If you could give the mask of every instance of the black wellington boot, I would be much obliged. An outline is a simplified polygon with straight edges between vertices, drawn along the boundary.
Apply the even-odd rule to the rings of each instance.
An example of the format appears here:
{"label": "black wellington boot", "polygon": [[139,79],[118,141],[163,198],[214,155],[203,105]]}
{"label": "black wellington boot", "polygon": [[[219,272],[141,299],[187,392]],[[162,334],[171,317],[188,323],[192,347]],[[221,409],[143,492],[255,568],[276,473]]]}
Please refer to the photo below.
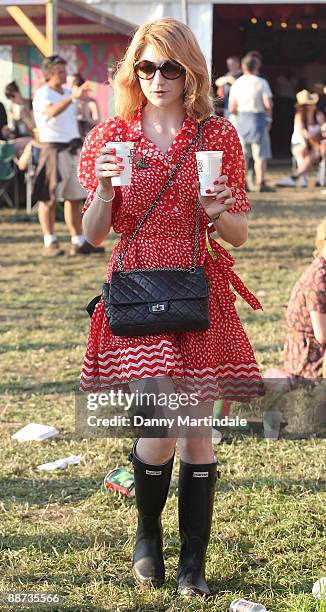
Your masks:
{"label": "black wellington boot", "polygon": [[215,485],[217,478],[217,463],[203,464],[189,464],[180,460],[179,485],[178,495],[179,503],[179,529],[181,544],[179,563],[177,575],[178,593],[185,596],[202,595],[211,595],[205,577],[205,557],[210,535],[213,511]]}
{"label": "black wellington boot", "polygon": [[153,465],[147,464],[140,460],[135,453],[136,445],[138,440],[136,440],[129,458],[133,465],[134,473],[136,505],[138,510],[138,524],[132,562],[133,566],[133,574],[138,583],[145,585],[150,584],[154,586],[161,586],[165,578],[165,569],[162,549],[163,541],[163,534],[161,520],[161,514],[166,502],[172,473],[174,454],[167,463],[160,465]]}

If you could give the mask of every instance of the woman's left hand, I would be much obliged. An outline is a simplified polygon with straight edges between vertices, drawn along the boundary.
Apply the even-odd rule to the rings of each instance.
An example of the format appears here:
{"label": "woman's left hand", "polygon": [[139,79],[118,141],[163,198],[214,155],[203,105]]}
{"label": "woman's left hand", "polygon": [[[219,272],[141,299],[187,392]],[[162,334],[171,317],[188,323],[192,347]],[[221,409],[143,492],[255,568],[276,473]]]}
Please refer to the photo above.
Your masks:
{"label": "woman's left hand", "polygon": [[206,213],[213,221],[220,214],[232,208],[235,203],[235,199],[232,195],[232,190],[227,185],[228,177],[225,174],[214,181],[212,187],[206,190],[207,196],[200,195],[200,183],[196,182],[194,185],[196,189],[201,203]]}

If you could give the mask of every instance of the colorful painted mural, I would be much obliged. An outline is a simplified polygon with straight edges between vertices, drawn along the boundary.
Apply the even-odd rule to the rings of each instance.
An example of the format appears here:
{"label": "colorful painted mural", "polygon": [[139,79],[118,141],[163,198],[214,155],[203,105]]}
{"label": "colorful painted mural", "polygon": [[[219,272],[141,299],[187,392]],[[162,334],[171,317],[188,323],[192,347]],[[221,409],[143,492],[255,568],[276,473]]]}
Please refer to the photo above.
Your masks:
{"label": "colorful painted mural", "polygon": [[[58,52],[66,59],[68,76],[78,71],[85,78],[91,82],[94,98],[97,100],[102,120],[114,114],[114,104],[112,88],[108,82],[108,69],[116,65],[123,55],[128,41],[127,37],[119,34],[93,36],[91,43],[84,40],[71,40],[63,42],[59,46]],[[19,44],[11,45],[0,45],[0,100],[7,103],[3,95],[4,88],[9,81],[16,80],[20,86],[24,97],[31,98],[35,92],[44,82],[41,70],[42,55],[35,47],[29,44]]]}

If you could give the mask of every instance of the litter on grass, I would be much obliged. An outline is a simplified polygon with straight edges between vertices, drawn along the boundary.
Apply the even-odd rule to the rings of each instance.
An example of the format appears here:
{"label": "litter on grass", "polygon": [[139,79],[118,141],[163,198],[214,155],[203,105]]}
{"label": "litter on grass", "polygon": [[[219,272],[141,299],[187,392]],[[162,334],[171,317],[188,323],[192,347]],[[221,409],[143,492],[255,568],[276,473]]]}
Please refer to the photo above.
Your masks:
{"label": "litter on grass", "polygon": [[71,455],[70,456],[50,462],[36,466],[39,471],[52,471],[56,469],[61,469],[65,468],[69,465],[73,465],[81,463],[80,462],[81,456]]}
{"label": "litter on grass", "polygon": [[313,596],[317,599],[326,600],[326,577],[321,577],[320,579],[315,582],[313,586],[312,591]]}
{"label": "litter on grass", "polygon": [[36,423],[29,423],[21,429],[12,435],[12,439],[16,440],[20,442],[33,441],[41,441],[57,436],[60,432],[54,427],[50,426]]}
{"label": "litter on grass", "polygon": [[133,475],[122,467],[117,467],[112,470],[105,476],[103,484],[106,490],[110,492],[114,491],[127,497],[131,497],[135,495],[135,490],[134,479]]}

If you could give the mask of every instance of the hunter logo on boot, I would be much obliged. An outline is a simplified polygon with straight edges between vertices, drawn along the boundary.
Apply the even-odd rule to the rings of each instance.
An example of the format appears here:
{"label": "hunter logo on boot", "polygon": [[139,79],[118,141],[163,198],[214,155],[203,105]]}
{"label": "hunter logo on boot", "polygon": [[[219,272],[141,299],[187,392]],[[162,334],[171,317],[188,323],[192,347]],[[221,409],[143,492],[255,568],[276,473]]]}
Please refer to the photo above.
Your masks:
{"label": "hunter logo on boot", "polygon": [[207,478],[208,476],[208,471],[204,472],[193,472],[193,477],[202,478]]}
{"label": "hunter logo on boot", "polygon": [[155,470],[150,470],[146,469],[146,474],[149,475],[157,476],[162,475],[162,470],[154,471]]}

